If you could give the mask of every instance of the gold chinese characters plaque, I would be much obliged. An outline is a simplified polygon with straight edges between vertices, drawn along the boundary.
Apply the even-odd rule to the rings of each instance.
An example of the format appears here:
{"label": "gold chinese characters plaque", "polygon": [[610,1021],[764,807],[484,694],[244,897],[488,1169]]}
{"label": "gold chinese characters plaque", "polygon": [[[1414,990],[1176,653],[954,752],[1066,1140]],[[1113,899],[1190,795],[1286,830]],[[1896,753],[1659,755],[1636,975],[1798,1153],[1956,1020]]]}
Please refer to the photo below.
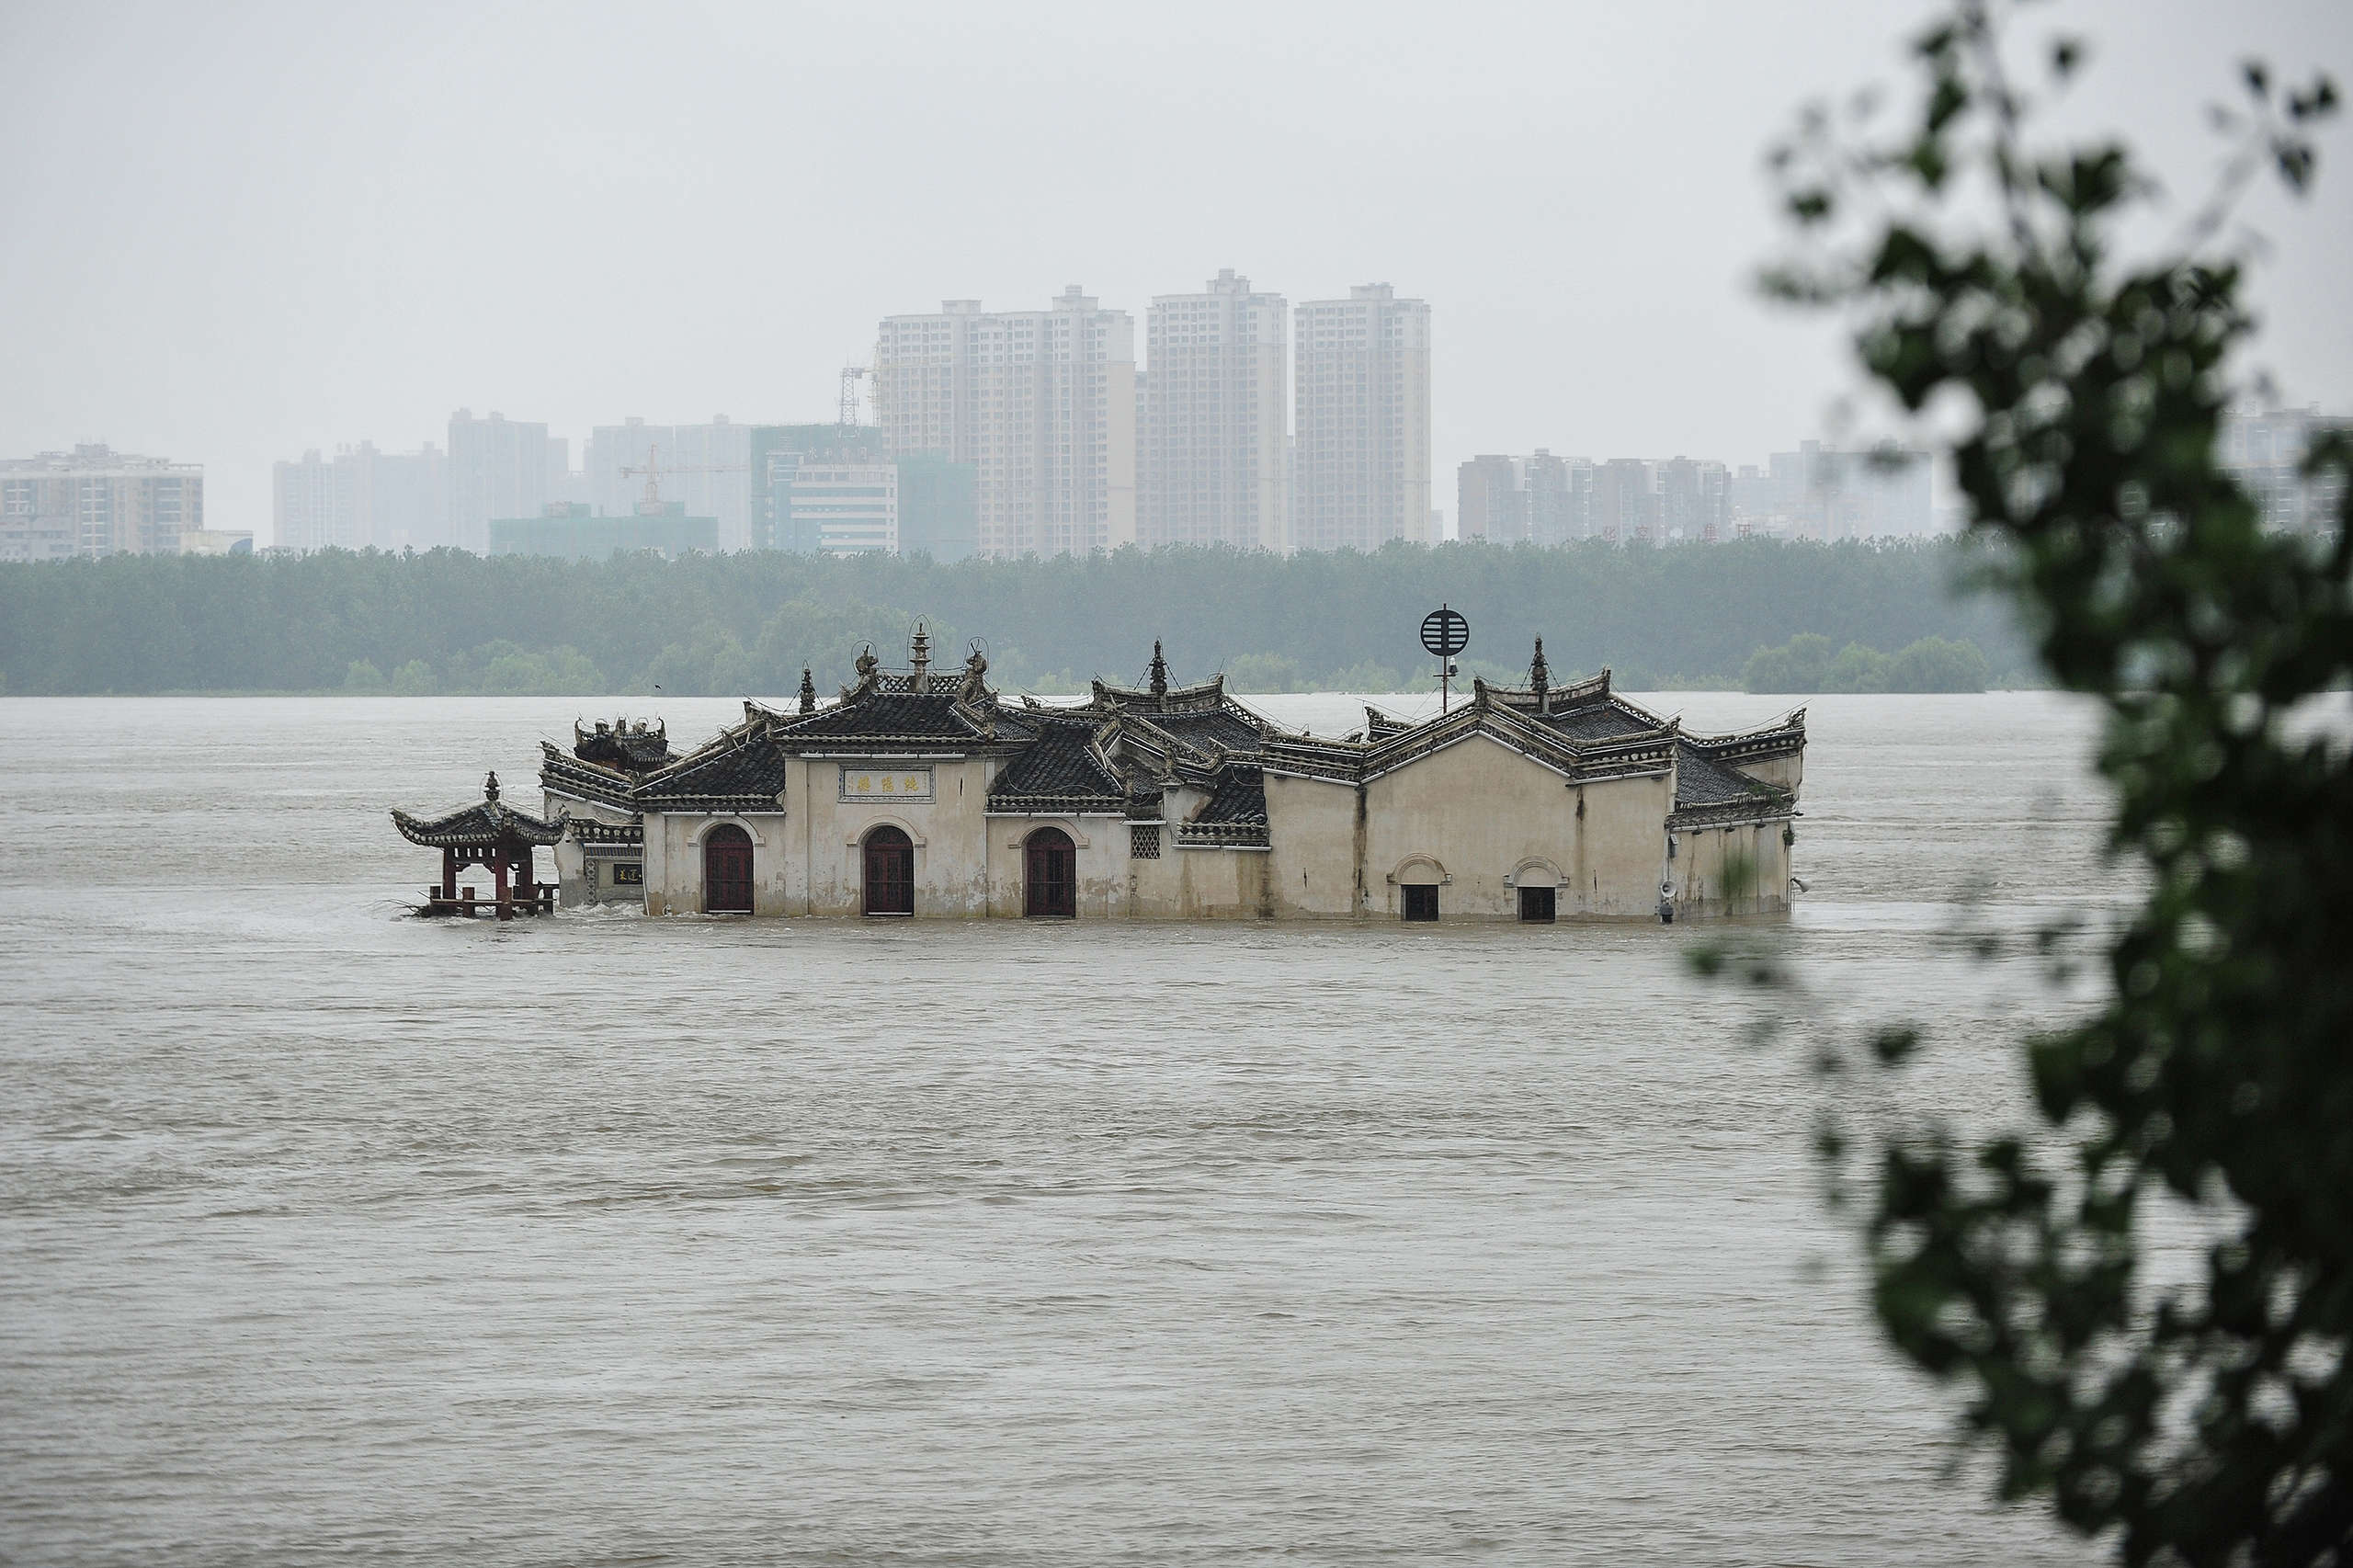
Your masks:
{"label": "gold chinese characters plaque", "polygon": [[839,800],[845,802],[898,801],[928,802],[935,798],[934,769],[929,766],[885,767],[857,764],[843,764],[840,767]]}

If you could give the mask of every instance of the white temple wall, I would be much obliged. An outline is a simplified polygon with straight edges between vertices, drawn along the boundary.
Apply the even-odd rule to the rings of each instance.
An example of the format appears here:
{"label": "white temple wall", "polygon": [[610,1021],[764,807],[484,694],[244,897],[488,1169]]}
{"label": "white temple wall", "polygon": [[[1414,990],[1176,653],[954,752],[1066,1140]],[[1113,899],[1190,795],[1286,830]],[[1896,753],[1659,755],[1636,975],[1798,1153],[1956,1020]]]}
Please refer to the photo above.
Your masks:
{"label": "white temple wall", "polygon": [[[986,758],[896,758],[880,756],[870,759],[788,758],[786,798],[795,821],[790,838],[795,860],[790,913],[857,916],[864,909],[864,849],[867,835],[886,823],[906,832],[913,843],[915,916],[979,916],[991,912],[984,809],[990,769]],[[930,798],[876,799],[880,789],[858,790],[858,783],[903,782],[911,775],[930,778]],[[864,798],[844,799],[844,767],[850,768],[848,794]]]}
{"label": "white temple wall", "polygon": [[1674,782],[1670,774],[1591,782],[1567,791],[1573,816],[1581,797],[1585,814],[1578,824],[1574,863],[1563,863],[1572,881],[1562,895],[1562,913],[1616,918],[1655,919],[1660,888],[1667,869],[1665,823],[1673,807]]}
{"label": "white temple wall", "polygon": [[1790,849],[1783,842],[1786,821],[1678,829],[1672,874],[1678,916],[1712,916],[1787,912],[1789,905]]}
{"label": "white temple wall", "polygon": [[[578,840],[569,834],[551,847],[563,908],[613,902],[642,903],[645,884],[625,885],[615,881],[614,865],[621,860],[642,864],[642,858],[634,847],[622,854],[619,846],[600,847],[600,853],[591,856]],[[573,819],[626,825],[631,813],[599,801],[588,801],[575,796],[543,789],[541,816],[551,822],[563,811]]]}
{"label": "white temple wall", "polygon": [[[1560,915],[1654,916],[1665,856],[1665,824],[1674,788],[1669,776],[1613,779],[1574,786],[1565,778],[1489,737],[1477,734],[1373,780],[1368,787],[1365,868],[1369,912],[1375,917],[1399,918],[1402,883],[1438,882],[1439,918],[1518,919],[1518,886],[1524,881],[1560,888]],[[1581,790],[1586,814],[1577,815]]]}
{"label": "white temple wall", "polygon": [[987,898],[983,914],[1001,918],[1024,918],[1026,904],[1026,848],[1029,835],[1042,828],[1055,827],[1070,836],[1075,850],[1077,919],[1120,918],[1128,914],[1129,893],[1127,826],[1124,815],[1086,813],[1056,815],[993,815],[985,818]]}
{"label": "white temple wall", "polygon": [[1175,846],[1173,824],[1165,824],[1159,828],[1160,854],[1156,858],[1129,859],[1126,868],[1128,881],[1127,913],[1132,917],[1144,919],[1178,918],[1185,901],[1185,887],[1189,869]]}
{"label": "white temple wall", "polygon": [[785,836],[787,819],[785,812],[737,813],[648,813],[644,814],[644,885],[646,912],[650,915],[703,913],[703,841],[710,830],[724,823],[742,827],[753,840],[753,914],[779,916],[793,912],[788,898],[790,869]]}
{"label": "white temple wall", "polygon": [[1160,858],[1128,861],[1130,893],[1126,912],[1139,919],[1256,919],[1272,916],[1273,910],[1266,895],[1266,851],[1232,847],[1177,848],[1172,828],[1164,828]]}
{"label": "white temple wall", "polygon": [[[864,906],[864,841],[879,824],[897,825],[913,840],[916,916],[1021,918],[1025,913],[1026,841],[1040,826],[1060,827],[1076,846],[1079,919],[1398,919],[1402,885],[1422,881],[1439,885],[1439,919],[1518,919],[1520,887],[1556,887],[1558,917],[1655,919],[1662,880],[1672,885],[1679,915],[1694,917],[1787,910],[1790,858],[1780,821],[1680,831],[1670,858],[1665,827],[1674,790],[1671,774],[1579,783],[1495,740],[1476,733],[1370,781],[1361,793],[1352,785],[1277,775],[1265,779],[1272,850],[1178,847],[1180,815],[1207,799],[1196,789],[1170,792],[1158,857],[1135,858],[1124,813],[992,817],[984,812],[995,759],[973,757],[785,758],[785,811],[748,813],[647,812],[642,857],[647,913],[699,913],[704,907],[702,840],[720,823],[736,823],[752,836],[755,914],[857,916]],[[554,852],[568,903],[597,860],[568,840]],[[1795,758],[1766,766],[1793,775]]]}
{"label": "white temple wall", "polygon": [[1349,918],[1358,913],[1356,836],[1358,793],[1355,786],[1317,778],[1269,776],[1265,779],[1271,849],[1267,873],[1279,917],[1288,918]]}
{"label": "white temple wall", "polygon": [[582,846],[568,835],[551,846],[550,853],[553,861],[561,907],[570,908],[594,902],[594,892]]}

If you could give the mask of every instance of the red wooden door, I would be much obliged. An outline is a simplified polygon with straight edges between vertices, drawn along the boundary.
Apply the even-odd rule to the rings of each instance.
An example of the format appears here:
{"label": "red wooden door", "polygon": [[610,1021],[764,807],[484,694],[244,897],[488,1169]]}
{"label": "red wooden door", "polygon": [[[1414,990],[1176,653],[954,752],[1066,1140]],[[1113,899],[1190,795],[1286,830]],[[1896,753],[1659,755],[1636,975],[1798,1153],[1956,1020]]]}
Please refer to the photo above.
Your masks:
{"label": "red wooden door", "polygon": [[1075,917],[1075,848],[1069,835],[1057,828],[1048,827],[1033,832],[1025,844],[1025,915],[1033,917]]}
{"label": "red wooden door", "polygon": [[911,915],[913,912],[913,891],[912,841],[903,830],[888,825],[878,827],[866,837],[864,851],[864,914],[870,915]]}
{"label": "red wooden door", "polygon": [[752,913],[753,847],[747,832],[733,824],[724,824],[712,831],[704,841],[705,912],[710,913]]}

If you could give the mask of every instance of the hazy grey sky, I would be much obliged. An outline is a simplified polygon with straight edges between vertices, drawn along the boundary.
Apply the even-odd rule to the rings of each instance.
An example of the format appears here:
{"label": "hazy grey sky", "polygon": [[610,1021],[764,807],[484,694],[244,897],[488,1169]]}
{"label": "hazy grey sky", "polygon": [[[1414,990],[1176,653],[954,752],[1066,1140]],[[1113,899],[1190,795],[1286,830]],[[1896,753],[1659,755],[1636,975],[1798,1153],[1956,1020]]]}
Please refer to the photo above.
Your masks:
{"label": "hazy grey sky", "polygon": [[[1479,450],[1757,459],[1813,430],[1847,376],[1826,324],[1779,316],[1754,301],[1747,279],[1775,238],[1759,152],[1802,98],[1897,74],[1897,43],[1924,8],[1906,0],[1614,0],[1540,5],[1066,6],[56,5],[0,5],[0,294],[7,313],[0,454],[89,440],[206,463],[212,526],[268,529],[270,461],[366,437],[391,449],[439,439],[455,407],[544,421],[575,443],[597,422],[830,418],[839,366],[868,358],[877,318],[972,296],[993,308],[1037,308],[1071,281],[1131,312],[1231,267],[1298,301],[1381,279],[1433,306],[1436,503],[1452,510],[1454,463]],[[2198,106],[2231,93],[2240,54],[2353,72],[2353,3],[2078,0],[2040,13],[2096,40],[2084,112],[2125,127],[2179,189],[2200,186],[2215,159]],[[2264,352],[2292,400],[2353,408],[2353,139],[2326,139],[2320,197],[2304,211],[2266,199],[2251,214],[2279,244],[2257,294],[2274,322]]]}

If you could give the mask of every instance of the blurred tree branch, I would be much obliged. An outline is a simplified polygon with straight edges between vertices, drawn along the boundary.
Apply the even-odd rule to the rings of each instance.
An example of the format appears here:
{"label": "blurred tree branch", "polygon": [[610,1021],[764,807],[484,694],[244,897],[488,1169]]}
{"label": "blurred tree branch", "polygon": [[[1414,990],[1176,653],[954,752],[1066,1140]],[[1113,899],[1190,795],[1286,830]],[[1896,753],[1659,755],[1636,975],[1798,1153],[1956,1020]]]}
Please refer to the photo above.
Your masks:
{"label": "blurred tree branch", "polygon": [[[2353,676],[2353,540],[2343,506],[2322,536],[2271,534],[2217,452],[2232,358],[2250,332],[2240,260],[2215,248],[2233,203],[2266,171],[2302,194],[2315,173],[2312,129],[2337,108],[2328,79],[2290,91],[2257,63],[2242,68],[2245,106],[2214,117],[2232,151],[2215,190],[2166,256],[2120,260],[2119,225],[2153,191],[2121,144],[2030,145],[2036,104],[2005,63],[2013,35],[1993,0],[1961,0],[1913,45],[1922,89],[1910,120],[1883,132],[1867,101],[1847,118],[1812,109],[1772,157],[1797,254],[1765,280],[1775,296],[1849,315],[1862,368],[1905,409],[1956,417],[1955,472],[1995,582],[2022,606],[2055,683],[2097,699],[2106,712],[2098,766],[2117,795],[2109,847],[2145,871],[2146,896],[2105,946],[2105,1000],[2084,1023],[2023,1042],[2040,1127],[1972,1141],[1941,1123],[1876,1113],[1868,1137],[1833,1119],[1819,1142],[1835,1193],[1859,1200],[1878,1318],[1902,1355],[1961,1392],[1964,1433],[1998,1455],[2001,1496],[2044,1499],[2069,1526],[2112,1539],[2125,1562],[2315,1564],[2353,1560],[2353,779],[2344,742],[2289,716]],[[2194,1283],[2160,1287],[2144,1277],[2149,1199],[2169,1192],[2221,1224]],[[1840,1073],[1900,1074],[1924,1045],[1918,1030],[1891,1027],[1826,1063]],[[2084,63],[2084,42],[2060,37],[2041,55],[2040,80],[2055,94]],[[2316,443],[2307,478],[2343,486],[2353,455],[2340,435]]]}

